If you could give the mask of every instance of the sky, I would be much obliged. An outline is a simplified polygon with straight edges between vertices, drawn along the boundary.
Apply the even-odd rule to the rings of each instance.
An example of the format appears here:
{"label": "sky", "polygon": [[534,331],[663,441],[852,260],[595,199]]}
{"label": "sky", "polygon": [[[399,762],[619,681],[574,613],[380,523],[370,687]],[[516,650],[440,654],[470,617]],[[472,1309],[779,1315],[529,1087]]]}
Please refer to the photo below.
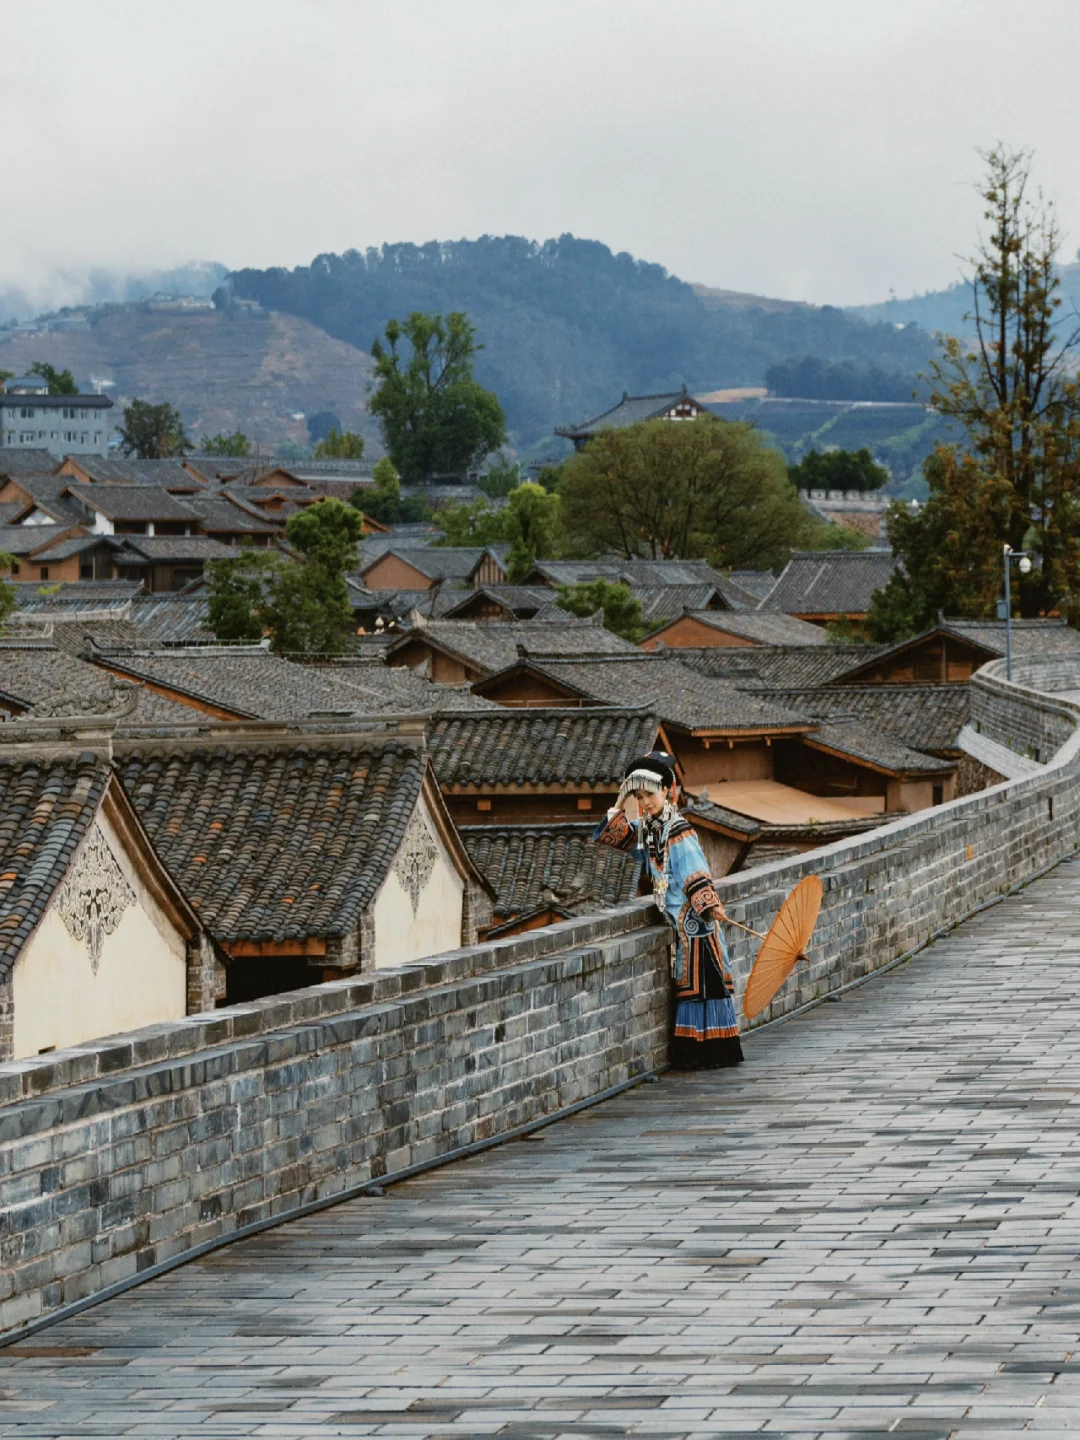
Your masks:
{"label": "sky", "polygon": [[819,303],[864,303],[939,288],[957,279],[979,233],[978,150],[1000,141],[1034,149],[1034,175],[1057,205],[1067,260],[1080,244],[1080,154],[1073,118],[1080,3],[1063,0],[668,0],[181,0],[55,0],[37,5],[0,5],[0,287],[18,285],[59,304],[62,281],[93,267],[153,269],[199,259],[234,267],[307,264],[318,252],[509,233],[542,239],[569,231],[660,264],[687,281]]}

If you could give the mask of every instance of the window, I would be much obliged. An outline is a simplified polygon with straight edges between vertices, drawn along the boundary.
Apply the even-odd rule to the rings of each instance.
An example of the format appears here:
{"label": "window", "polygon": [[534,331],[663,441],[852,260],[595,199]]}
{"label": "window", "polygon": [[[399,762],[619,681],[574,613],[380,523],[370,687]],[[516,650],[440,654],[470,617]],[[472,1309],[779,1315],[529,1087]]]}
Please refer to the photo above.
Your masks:
{"label": "window", "polygon": [[932,802],[935,806],[943,804],[944,788],[942,784],[934,784],[932,788],[933,794]]}
{"label": "window", "polygon": [[92,580],[94,577],[92,564],[83,563],[80,567],[80,578],[84,580]]}
{"label": "window", "polygon": [[39,578],[42,580],[49,580],[49,566],[41,566],[39,570]]}
{"label": "window", "polygon": [[73,420],[77,418],[77,412],[75,408],[69,407],[63,407],[62,412],[62,418],[66,420]]}
{"label": "window", "polygon": [[14,576],[20,574],[20,567],[19,562],[16,561],[12,563],[11,570],[11,574]]}
{"label": "window", "polygon": [[22,407],[19,412],[20,418],[27,419],[34,419],[35,411],[33,407]]}

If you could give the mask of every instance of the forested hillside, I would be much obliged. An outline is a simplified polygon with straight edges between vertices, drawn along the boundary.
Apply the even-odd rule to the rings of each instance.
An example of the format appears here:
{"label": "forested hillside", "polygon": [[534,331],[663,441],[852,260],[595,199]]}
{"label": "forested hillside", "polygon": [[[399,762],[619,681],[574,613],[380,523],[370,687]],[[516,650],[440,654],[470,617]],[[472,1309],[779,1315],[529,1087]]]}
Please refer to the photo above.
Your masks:
{"label": "forested hillside", "polygon": [[924,367],[933,345],[920,329],[867,323],[836,308],[802,306],[782,310],[702,302],[692,287],[658,267],[611,251],[601,243],[565,236],[541,244],[518,237],[485,237],[477,241],[387,245],[379,249],[322,255],[305,268],[234,271],[231,282],[236,295],[311,320],[335,337],[367,350],[389,319],[417,310],[430,312],[467,311],[484,346],[475,369],[478,381],[500,395],[516,443],[525,446],[550,434],[554,426],[580,420],[611,406],[623,391],[645,393],[687,386],[695,391],[762,383],[769,366],[807,355],[908,374]]}

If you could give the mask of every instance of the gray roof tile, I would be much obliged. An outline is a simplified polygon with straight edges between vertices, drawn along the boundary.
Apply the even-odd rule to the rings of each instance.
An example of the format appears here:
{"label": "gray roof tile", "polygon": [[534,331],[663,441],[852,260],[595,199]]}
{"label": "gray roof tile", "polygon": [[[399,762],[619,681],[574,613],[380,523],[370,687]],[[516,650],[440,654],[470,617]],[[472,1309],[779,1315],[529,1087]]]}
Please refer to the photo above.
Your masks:
{"label": "gray roof tile", "polygon": [[652,748],[657,732],[657,716],[646,708],[589,708],[580,709],[498,708],[483,712],[435,716],[428,726],[427,741],[435,773],[441,785],[608,785],[616,791],[629,763]]}
{"label": "gray roof tile", "polygon": [[761,611],[779,611],[793,615],[864,615],[868,610],[873,593],[887,584],[899,563],[890,551],[860,551],[795,552],[773,588],[759,604]]}
{"label": "gray roof tile", "polygon": [[541,826],[463,826],[459,832],[472,861],[497,893],[493,913],[501,918],[525,914],[547,904],[573,909],[588,905],[611,906],[630,899],[637,893],[638,866],[633,856],[596,843],[592,838],[594,825],[569,823]]}

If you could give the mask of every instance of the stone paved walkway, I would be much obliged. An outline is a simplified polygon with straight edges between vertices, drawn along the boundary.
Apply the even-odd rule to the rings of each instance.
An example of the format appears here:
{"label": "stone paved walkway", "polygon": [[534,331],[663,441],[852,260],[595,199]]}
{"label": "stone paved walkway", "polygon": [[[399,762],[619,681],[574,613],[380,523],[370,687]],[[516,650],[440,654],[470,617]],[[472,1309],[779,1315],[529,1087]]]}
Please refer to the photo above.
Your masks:
{"label": "stone paved walkway", "polygon": [[0,1353],[0,1432],[6,1437],[429,1437],[740,1437],[1004,1437],[1037,1430],[1080,1433],[1080,861],[1071,863],[970,923],[907,965],[794,1022],[749,1040],[743,1070],[694,1078],[670,1076],[523,1141],[233,1246]]}

